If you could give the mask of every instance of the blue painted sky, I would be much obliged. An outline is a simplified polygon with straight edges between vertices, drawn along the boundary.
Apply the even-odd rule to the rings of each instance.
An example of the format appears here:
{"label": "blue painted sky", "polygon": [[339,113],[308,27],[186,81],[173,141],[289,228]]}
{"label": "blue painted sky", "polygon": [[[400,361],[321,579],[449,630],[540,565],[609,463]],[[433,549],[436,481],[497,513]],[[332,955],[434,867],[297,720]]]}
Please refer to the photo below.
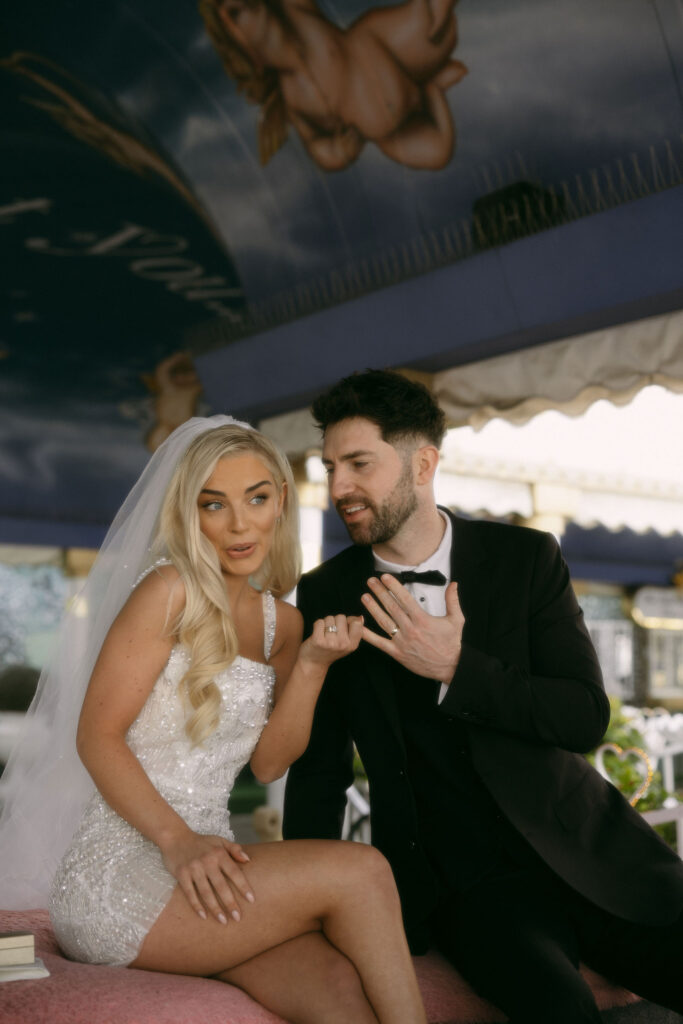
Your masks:
{"label": "blue painted sky", "polygon": [[[94,87],[113,97],[127,115],[140,121],[177,168],[189,180],[231,254],[249,300],[259,301],[326,272],[470,217],[473,201],[495,188],[523,178],[547,187],[576,189],[576,174],[590,185],[590,171],[598,172],[601,190],[623,170],[635,186],[637,176],[632,154],[647,177],[651,146],[662,162],[670,149],[681,168],[683,32],[675,0],[507,0],[462,0],[457,7],[460,39],[454,55],[468,65],[469,76],[446,93],[457,131],[457,151],[443,171],[418,171],[396,164],[369,144],[355,164],[342,172],[323,172],[312,162],[294,133],[265,168],[257,157],[257,107],[246,102],[223,70],[192,0],[174,4],[172,20],[167,2],[152,0],[98,5],[78,0],[36,20],[23,11],[12,15],[16,45],[48,54]],[[320,4],[322,12],[337,25],[346,26],[369,5],[338,0]]]}

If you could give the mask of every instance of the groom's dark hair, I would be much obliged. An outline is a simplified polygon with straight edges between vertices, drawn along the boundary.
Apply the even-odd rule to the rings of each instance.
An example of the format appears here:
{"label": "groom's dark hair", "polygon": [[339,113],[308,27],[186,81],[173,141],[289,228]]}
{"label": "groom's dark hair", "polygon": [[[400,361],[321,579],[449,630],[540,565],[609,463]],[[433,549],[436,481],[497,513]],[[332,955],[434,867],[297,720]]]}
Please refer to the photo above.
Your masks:
{"label": "groom's dark hair", "polygon": [[446,429],[445,415],[427,388],[422,384],[395,371],[370,369],[343,378],[312,403],[312,414],[323,434],[331,426],[347,418],[362,417],[378,425],[384,442],[393,444],[404,439],[420,437],[440,448]]}

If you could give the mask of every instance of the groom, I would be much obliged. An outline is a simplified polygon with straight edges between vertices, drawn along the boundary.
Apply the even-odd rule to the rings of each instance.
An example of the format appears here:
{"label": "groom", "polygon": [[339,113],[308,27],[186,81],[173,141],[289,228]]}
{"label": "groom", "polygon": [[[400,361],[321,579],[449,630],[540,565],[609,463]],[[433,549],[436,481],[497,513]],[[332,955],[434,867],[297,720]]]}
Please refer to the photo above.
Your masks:
{"label": "groom", "polygon": [[298,594],[308,633],[315,619],[334,614],[365,615],[364,644],[331,668],[319,701],[309,748],[290,770],[285,805],[285,838],[339,838],[355,743],[370,781],[372,839],[391,862],[402,899],[406,928],[414,953],[435,945],[482,994],[523,1024],[598,1024],[602,1018],[578,969],[579,960],[652,1001],[683,1012],[683,918],[683,864],[582,755],[600,743],[610,716],[600,669],[557,544],[551,535],[520,527],[460,519],[435,505],[433,481],[445,428],[444,415],[425,388],[393,372],[372,370],[345,378],[314,402],[313,413],[322,430],[331,498],[354,544],[301,579]]}

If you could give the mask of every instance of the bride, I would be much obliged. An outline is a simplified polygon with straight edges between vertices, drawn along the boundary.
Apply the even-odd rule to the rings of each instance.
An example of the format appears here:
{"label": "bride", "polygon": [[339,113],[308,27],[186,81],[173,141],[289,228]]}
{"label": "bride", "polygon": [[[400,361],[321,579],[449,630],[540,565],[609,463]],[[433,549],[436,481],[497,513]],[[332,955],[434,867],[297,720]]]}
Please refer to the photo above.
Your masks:
{"label": "bride", "polygon": [[[87,584],[66,618],[54,666],[44,675],[21,748],[9,768],[0,833],[0,905],[48,905],[57,937],[66,955],[82,961],[215,977],[238,986],[293,1024],[419,1024],[426,1020],[401,922],[400,907],[390,869],[379,852],[363,844],[310,840],[241,846],[233,840],[226,803],[237,774],[246,761],[263,783],[279,778],[307,746],[315,704],[329,665],[359,646],[362,620],[339,615],[316,622],[312,636],[302,643],[301,613],[279,599],[296,584],[298,531],[294,486],[286,460],[266,437],[229,417],[220,416],[183,423],[156,452],[117,517]],[[77,633],[87,612],[88,634],[76,653]]]}

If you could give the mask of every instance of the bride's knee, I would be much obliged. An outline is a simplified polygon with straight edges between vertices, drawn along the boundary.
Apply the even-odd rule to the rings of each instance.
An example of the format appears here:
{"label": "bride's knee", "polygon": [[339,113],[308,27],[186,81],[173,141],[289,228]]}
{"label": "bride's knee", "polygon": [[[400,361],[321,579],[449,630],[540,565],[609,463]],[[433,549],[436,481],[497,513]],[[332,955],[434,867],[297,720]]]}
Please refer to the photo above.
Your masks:
{"label": "bride's knee", "polygon": [[352,858],[353,862],[350,866],[354,884],[359,884],[364,888],[369,888],[376,892],[386,893],[389,897],[397,894],[393,873],[390,864],[381,852],[373,846],[357,843],[349,844],[352,848]]}

